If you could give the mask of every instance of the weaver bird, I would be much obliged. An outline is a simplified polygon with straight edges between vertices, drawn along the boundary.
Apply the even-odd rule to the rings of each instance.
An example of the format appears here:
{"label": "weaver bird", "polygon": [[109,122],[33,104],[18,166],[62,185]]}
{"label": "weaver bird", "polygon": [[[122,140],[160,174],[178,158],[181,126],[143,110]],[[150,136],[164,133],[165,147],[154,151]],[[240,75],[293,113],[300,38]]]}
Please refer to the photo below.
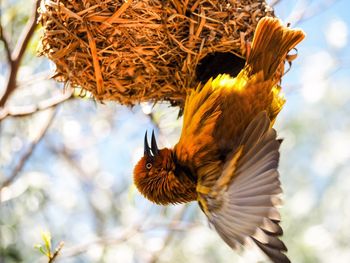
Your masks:
{"label": "weaver bird", "polygon": [[280,74],[279,70],[285,61],[288,53],[292,49],[305,37],[303,31],[284,27],[277,18],[263,18],[258,23],[244,68],[235,78],[226,74],[220,75],[195,89],[188,96],[185,103],[183,125],[180,139],[173,149],[159,149],[153,132],[150,147],[145,134],[144,155],[134,168],[134,182],[139,191],[152,202],[163,205],[198,201],[200,207],[223,240],[232,248],[236,249],[249,243],[254,243],[274,262],[290,262],[285,253],[288,249],[279,238],[282,234],[282,229],[279,224],[280,216],[277,207],[281,202],[279,196],[282,191],[280,185],[278,169],[280,140],[276,139],[276,132],[272,126],[285,101],[279,91]]}

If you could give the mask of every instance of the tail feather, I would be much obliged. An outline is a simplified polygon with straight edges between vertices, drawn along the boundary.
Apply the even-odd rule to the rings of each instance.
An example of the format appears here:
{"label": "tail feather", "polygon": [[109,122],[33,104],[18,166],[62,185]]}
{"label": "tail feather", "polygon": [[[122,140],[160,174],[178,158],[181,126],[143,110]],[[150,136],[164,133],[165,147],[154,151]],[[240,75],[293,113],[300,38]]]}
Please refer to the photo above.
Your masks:
{"label": "tail feather", "polygon": [[258,23],[254,36],[250,53],[247,59],[246,67],[248,68],[249,76],[263,71],[264,80],[271,79],[276,72],[279,66],[286,58],[288,52],[304,39],[305,35],[303,31],[299,29],[291,29],[282,25],[281,21],[278,18],[264,17]]}

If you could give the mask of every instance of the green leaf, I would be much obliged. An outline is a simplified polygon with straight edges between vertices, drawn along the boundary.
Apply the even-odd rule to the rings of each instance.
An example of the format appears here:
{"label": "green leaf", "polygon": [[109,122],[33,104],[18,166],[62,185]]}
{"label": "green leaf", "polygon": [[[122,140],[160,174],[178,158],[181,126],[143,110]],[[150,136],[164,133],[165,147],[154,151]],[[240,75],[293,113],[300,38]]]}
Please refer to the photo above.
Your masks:
{"label": "green leaf", "polygon": [[51,236],[50,232],[46,231],[42,231],[41,234],[43,240],[46,248],[48,252],[49,251],[50,253],[51,249]]}

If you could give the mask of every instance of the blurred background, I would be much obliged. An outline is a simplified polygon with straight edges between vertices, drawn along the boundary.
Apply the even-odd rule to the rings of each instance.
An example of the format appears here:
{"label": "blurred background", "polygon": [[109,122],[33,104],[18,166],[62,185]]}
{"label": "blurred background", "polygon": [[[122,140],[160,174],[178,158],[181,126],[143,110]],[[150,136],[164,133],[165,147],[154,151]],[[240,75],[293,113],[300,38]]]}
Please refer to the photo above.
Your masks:
{"label": "blurred background", "polygon": [[[143,138],[145,131],[155,129],[159,146],[172,146],[178,141],[182,120],[177,118],[178,110],[166,104],[155,105],[147,104],[129,108],[110,103],[99,104],[88,97],[81,98],[50,78],[55,68],[46,58],[35,56],[41,32],[38,26],[29,40],[22,34],[34,29],[30,24],[33,17],[33,1],[19,0],[0,0],[2,30],[8,42],[0,41],[0,90],[5,106],[0,113],[0,262],[48,262],[34,245],[43,243],[41,231],[51,232],[53,251],[62,240],[65,244],[55,262],[141,262],[267,262],[257,249],[247,250],[237,253],[231,250],[208,225],[207,220],[196,204],[162,207],[152,204],[140,196],[132,182],[133,166],[143,153]],[[285,23],[290,22],[293,27],[302,27],[308,36],[298,47],[298,58],[282,82],[287,102],[275,125],[280,137],[284,138],[281,151],[280,171],[285,203],[282,209],[284,240],[289,250],[288,254],[293,262],[350,262],[350,86],[349,16],[350,2],[346,0],[301,0],[297,1],[271,0],[277,14]],[[18,65],[17,88],[9,97],[6,88],[8,76]],[[22,58],[20,67],[15,59],[9,64],[7,46]]]}

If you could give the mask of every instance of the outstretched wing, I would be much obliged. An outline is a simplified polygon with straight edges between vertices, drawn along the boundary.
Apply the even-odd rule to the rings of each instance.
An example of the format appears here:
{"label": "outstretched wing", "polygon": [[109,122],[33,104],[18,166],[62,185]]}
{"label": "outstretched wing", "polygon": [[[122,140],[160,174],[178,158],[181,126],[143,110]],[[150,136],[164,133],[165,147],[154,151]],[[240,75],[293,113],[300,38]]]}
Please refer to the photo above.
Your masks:
{"label": "outstretched wing", "polygon": [[279,174],[277,170],[279,159],[279,149],[281,141],[276,139],[276,131],[270,127],[270,120],[265,112],[260,112],[248,126],[244,133],[240,146],[225,163],[223,170],[214,187],[207,191],[198,187],[199,201],[201,207],[206,214],[210,222],[224,241],[232,248],[236,249],[250,240],[254,241],[261,250],[267,254],[273,262],[290,262],[284,252],[288,250],[285,245],[278,237],[284,233],[279,225],[280,219],[280,215],[276,207],[282,203],[278,195],[282,192],[279,179]]}

